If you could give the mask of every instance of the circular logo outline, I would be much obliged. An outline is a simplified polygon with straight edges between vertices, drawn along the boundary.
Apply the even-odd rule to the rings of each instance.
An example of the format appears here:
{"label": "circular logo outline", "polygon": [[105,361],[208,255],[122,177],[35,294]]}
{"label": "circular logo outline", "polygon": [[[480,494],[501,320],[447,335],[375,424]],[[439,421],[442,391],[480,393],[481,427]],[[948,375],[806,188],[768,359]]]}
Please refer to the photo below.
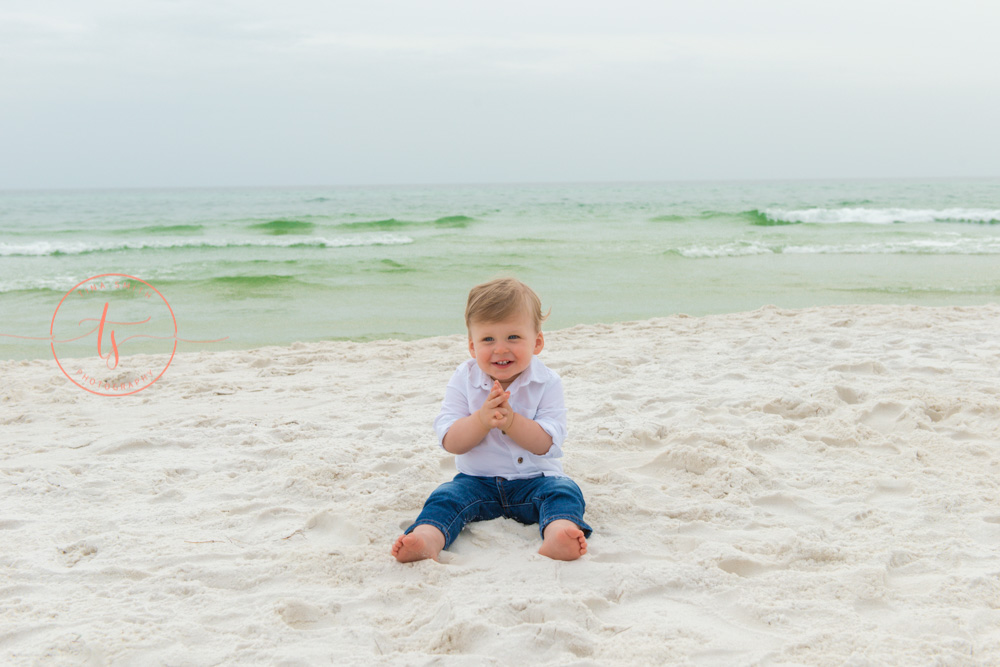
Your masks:
{"label": "circular logo outline", "polygon": [[[176,353],[178,343],[177,336],[177,326],[176,317],[168,301],[154,286],[143,280],[127,274],[113,273],[107,273],[90,277],[78,283],[64,295],[55,309],[50,326],[50,344],[55,361],[65,376],[75,385],[95,395],[117,397],[132,395],[150,387],[161,378],[169,367]],[[59,310],[68,297],[82,285],[96,279],[106,277],[118,277],[130,279],[146,285],[157,294],[166,306],[172,318],[174,333],[174,345],[169,359],[161,372],[146,385],[138,389],[125,393],[107,393],[96,391],[85,386],[73,379],[60,362],[55,349],[54,330],[56,320]]]}

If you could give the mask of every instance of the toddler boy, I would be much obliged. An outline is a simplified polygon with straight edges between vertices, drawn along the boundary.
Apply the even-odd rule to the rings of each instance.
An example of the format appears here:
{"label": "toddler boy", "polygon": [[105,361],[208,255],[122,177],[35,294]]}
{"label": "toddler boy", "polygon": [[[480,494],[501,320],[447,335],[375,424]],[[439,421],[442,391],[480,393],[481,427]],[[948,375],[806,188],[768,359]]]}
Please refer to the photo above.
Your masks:
{"label": "toddler boy", "polygon": [[543,540],[539,553],[557,560],[574,560],[586,553],[591,529],[583,520],[585,504],[580,488],[564,474],[559,459],[566,434],[566,414],[561,379],[535,356],[543,349],[541,302],[533,290],[518,280],[505,278],[478,285],[469,292],[466,313],[471,358],[459,365],[448,384],[440,413],[433,424],[442,448],[456,456],[457,475],[433,491],[416,520],[394,543],[391,554],[402,563],[429,558],[436,559],[442,549],[447,549],[468,522],[507,517],[525,524],[538,523]]}

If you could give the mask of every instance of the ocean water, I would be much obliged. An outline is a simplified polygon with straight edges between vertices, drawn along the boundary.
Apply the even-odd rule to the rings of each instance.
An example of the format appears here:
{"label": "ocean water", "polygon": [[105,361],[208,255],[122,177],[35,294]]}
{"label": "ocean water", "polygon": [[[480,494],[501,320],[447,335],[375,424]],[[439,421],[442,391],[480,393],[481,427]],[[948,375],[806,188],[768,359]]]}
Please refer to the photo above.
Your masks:
{"label": "ocean water", "polygon": [[624,321],[681,313],[699,315],[749,310],[770,304],[788,308],[850,303],[896,303],[926,305],[973,305],[1000,301],[1000,181],[897,181],[677,183],[55,191],[0,191],[0,359],[50,357],[50,325],[65,294],[92,275],[131,275],[156,288],[173,313],[180,351],[233,349],[332,339],[409,339],[464,331],[463,310],[469,286],[499,275],[515,275],[534,287],[551,313],[548,330],[584,323]]}

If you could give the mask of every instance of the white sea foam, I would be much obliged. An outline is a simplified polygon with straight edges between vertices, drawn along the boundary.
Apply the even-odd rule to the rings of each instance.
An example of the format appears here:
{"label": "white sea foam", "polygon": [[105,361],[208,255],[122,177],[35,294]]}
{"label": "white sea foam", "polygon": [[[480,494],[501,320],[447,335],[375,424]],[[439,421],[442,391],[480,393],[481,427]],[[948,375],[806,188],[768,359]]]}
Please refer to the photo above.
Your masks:
{"label": "white sea foam", "polygon": [[20,244],[0,243],[0,256],[45,256],[58,254],[71,255],[107,251],[212,247],[216,248],[313,246],[330,248],[387,245],[399,245],[413,243],[413,239],[407,236],[380,233],[371,235],[327,238],[315,237],[304,239],[297,237],[266,239],[180,239],[153,241],[60,242],[40,241]]}
{"label": "white sea foam", "polygon": [[973,255],[994,254],[1000,252],[1000,239],[959,238],[932,238],[886,241],[858,244],[785,246],[780,251],[785,254],[942,254]]}
{"label": "white sea foam", "polygon": [[884,208],[814,208],[800,210],[766,209],[760,212],[772,222],[829,224],[846,223],[880,224],[954,222],[977,223],[989,223],[1000,222],[1000,209],[983,209],[961,208],[935,210],[929,209]]}
{"label": "white sea foam", "polygon": [[48,289],[65,292],[75,285],[80,282],[80,278],[75,276],[67,275],[57,276],[35,275],[28,275],[5,281],[0,281],[0,293],[2,293],[25,290]]}
{"label": "white sea foam", "polygon": [[981,255],[1000,253],[1000,238],[974,238],[950,236],[946,237],[900,240],[890,240],[867,243],[849,244],[826,244],[792,245],[768,244],[752,242],[734,242],[715,245],[698,245],[676,249],[676,253],[686,258],[699,259],[777,254],[928,254]]}
{"label": "white sea foam", "polygon": [[706,258],[735,257],[770,254],[781,251],[774,247],[759,243],[734,242],[714,246],[710,245],[698,245],[677,249],[676,253],[684,257],[701,259]]}

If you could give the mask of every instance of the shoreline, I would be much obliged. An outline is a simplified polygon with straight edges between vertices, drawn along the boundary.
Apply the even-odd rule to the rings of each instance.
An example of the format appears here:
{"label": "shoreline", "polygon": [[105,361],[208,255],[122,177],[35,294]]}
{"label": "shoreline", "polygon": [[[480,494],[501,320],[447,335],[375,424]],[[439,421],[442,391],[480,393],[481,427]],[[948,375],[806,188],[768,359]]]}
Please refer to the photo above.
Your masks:
{"label": "shoreline", "polygon": [[[790,314],[801,314],[816,311],[867,309],[898,309],[902,311],[924,310],[932,312],[938,311],[975,312],[980,310],[987,311],[1000,308],[1000,300],[994,302],[966,305],[930,305],[879,303],[835,304],[796,308],[789,308],[773,305],[767,305],[750,310],[692,315],[682,312],[646,318],[621,320],[612,322],[588,322],[552,329],[543,326],[543,331],[547,337],[546,346],[550,345],[549,337],[557,337],[561,334],[591,327],[603,328],[634,325],[673,319],[694,319],[698,320],[740,318],[774,310]],[[175,359],[187,358],[192,356],[261,353],[268,350],[280,351],[293,349],[298,350],[313,346],[317,347],[342,345],[353,346],[396,344],[414,344],[423,341],[433,341],[458,337],[464,339],[467,334],[463,331],[448,334],[418,335],[413,338],[377,338],[368,340],[344,338],[317,340],[294,341],[283,344],[268,344],[220,350],[205,349],[183,352],[183,342],[179,343]],[[28,359],[0,359],[0,370],[6,365],[30,365],[40,362],[53,361],[51,353]],[[161,359],[165,359],[170,355],[146,354],[130,355],[146,363],[154,363]]]}

